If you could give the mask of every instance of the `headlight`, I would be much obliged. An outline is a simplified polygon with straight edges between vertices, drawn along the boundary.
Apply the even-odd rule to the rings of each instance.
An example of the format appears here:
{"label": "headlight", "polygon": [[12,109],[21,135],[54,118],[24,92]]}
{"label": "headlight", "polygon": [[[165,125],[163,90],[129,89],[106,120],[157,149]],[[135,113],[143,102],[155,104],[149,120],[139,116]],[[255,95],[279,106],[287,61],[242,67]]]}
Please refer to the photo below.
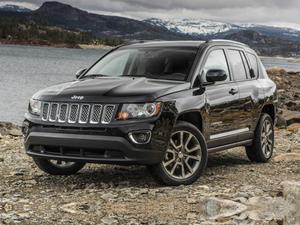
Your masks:
{"label": "headlight", "polygon": [[41,113],[41,101],[36,100],[34,99],[30,99],[29,104],[29,112],[35,115],[39,116]]}
{"label": "headlight", "polygon": [[159,101],[158,103],[154,103],[136,104],[124,104],[122,107],[121,111],[118,113],[117,118],[119,120],[124,120],[138,118],[149,118],[158,115],[161,110],[161,104]]}

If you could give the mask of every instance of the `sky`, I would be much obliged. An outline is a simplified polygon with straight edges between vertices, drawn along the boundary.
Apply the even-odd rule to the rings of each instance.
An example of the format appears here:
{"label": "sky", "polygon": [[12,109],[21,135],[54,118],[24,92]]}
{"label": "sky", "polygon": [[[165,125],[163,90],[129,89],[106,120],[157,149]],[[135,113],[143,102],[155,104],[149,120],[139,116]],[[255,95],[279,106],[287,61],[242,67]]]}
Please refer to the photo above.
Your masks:
{"label": "sky", "polygon": [[[181,18],[204,19],[208,19],[225,22],[240,23],[251,23],[295,28],[300,29],[300,0],[59,0],[59,1],[87,11],[100,14],[124,16],[136,19],[143,19],[153,17],[164,19]],[[0,0],[0,5],[5,4],[18,4],[33,9],[38,8],[45,1],[41,0]]]}

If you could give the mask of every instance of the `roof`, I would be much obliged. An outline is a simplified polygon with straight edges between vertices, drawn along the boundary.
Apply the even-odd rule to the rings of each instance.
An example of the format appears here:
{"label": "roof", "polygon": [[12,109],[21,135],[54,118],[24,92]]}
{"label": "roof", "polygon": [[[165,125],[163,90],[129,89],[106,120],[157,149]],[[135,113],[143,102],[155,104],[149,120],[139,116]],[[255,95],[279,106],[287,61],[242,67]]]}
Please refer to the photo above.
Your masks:
{"label": "roof", "polygon": [[141,42],[134,43],[130,43],[127,45],[124,46],[137,47],[180,47],[198,47],[202,44],[206,42],[204,41],[139,41]]}
{"label": "roof", "polygon": [[203,41],[139,41],[134,43],[130,43],[126,45],[123,46],[126,47],[200,47],[200,45],[205,44],[216,44],[229,45],[227,44],[233,45],[237,45],[247,47],[249,46],[245,44],[240,42],[228,40],[218,39],[211,39],[213,40]]}

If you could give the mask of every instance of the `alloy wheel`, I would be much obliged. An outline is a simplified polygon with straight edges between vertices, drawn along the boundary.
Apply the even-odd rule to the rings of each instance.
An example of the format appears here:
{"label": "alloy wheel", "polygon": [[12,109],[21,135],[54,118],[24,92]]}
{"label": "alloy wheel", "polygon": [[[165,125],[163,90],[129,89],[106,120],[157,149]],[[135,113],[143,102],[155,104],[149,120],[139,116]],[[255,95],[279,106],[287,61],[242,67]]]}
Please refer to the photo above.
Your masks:
{"label": "alloy wheel", "polygon": [[202,153],[200,144],[196,136],[190,132],[186,131],[177,131],[172,134],[170,139],[168,148],[164,159],[162,163],[163,167],[169,176],[180,180],[190,178],[195,172],[199,168],[201,161],[202,157]]}
{"label": "alloy wheel", "polygon": [[269,120],[265,120],[263,124],[261,136],[261,141],[262,151],[265,157],[268,158],[271,156],[273,148],[273,131],[271,123]]}

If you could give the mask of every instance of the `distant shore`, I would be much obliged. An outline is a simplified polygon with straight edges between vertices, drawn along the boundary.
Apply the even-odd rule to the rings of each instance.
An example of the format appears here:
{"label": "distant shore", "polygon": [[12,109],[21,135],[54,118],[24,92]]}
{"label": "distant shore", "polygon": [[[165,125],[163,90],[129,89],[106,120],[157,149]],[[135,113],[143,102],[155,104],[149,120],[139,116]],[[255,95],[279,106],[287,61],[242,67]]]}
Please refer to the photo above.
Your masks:
{"label": "distant shore", "polygon": [[79,44],[59,43],[51,43],[47,41],[39,40],[12,40],[0,39],[0,44],[3,45],[18,45],[31,46],[35,46],[59,48],[64,48],[83,49],[104,49],[108,50],[112,48],[114,47],[106,45],[98,44],[100,45],[88,44]]}

